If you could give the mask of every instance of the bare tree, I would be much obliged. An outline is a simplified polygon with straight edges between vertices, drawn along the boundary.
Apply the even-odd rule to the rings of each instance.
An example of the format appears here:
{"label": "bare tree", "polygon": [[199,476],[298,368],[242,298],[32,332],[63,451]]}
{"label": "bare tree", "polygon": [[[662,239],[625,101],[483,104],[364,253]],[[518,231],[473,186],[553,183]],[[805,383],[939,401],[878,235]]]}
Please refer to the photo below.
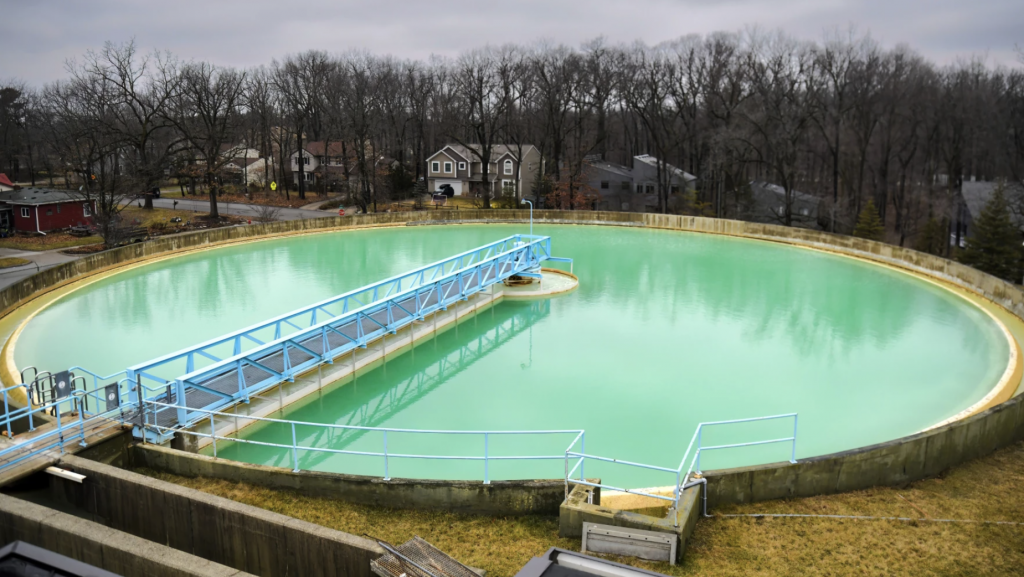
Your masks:
{"label": "bare tree", "polygon": [[225,152],[225,146],[233,142],[242,120],[239,108],[242,101],[245,85],[245,74],[226,68],[219,68],[206,63],[197,63],[185,66],[180,73],[181,90],[174,107],[168,116],[173,121],[189,144],[201,153],[204,164],[204,179],[208,187],[211,218],[219,218],[217,195],[219,189],[217,176],[220,171],[231,159]]}

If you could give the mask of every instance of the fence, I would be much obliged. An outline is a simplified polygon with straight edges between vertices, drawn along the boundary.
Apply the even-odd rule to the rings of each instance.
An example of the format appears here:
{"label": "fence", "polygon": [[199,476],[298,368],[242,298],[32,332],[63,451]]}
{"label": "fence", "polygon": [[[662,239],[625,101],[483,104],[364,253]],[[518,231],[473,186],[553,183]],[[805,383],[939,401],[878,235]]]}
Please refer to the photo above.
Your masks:
{"label": "fence", "polygon": [[[68,394],[37,405],[30,404],[26,407],[11,410],[8,395],[14,389],[25,387],[27,398],[32,399],[34,394],[29,383],[2,389],[5,407],[2,425],[9,435],[14,423],[23,419],[28,421],[30,434],[36,430],[36,414],[51,415],[56,423],[53,429],[37,435],[28,435],[19,443],[0,451],[0,472],[43,453],[56,450],[64,455],[66,444],[76,442],[85,447],[87,434],[99,434],[114,427],[123,426],[132,413],[126,411],[126,407],[118,402],[112,409],[108,399],[101,397],[101,391],[70,390]],[[94,410],[88,409],[90,397],[93,401]]]}
{"label": "fence", "polygon": [[[566,487],[571,483],[628,493],[670,502],[677,512],[682,492],[689,484],[691,474],[700,472],[700,456],[701,452],[791,442],[790,460],[795,463],[798,415],[794,413],[771,416],[699,423],[694,433],[679,466],[675,469],[605,457],[586,453],[582,438],[576,440],[565,452]],[[675,476],[672,496],[660,495],[635,489],[627,489],[606,484],[587,481],[584,476],[584,464],[587,459],[666,473]],[[783,419],[793,419],[793,436],[787,437],[721,445],[703,446],[703,432],[705,428]],[[569,464],[573,458],[577,463],[570,469]],[[578,452],[573,449],[578,441],[580,448]],[[572,477],[578,468],[580,475],[576,478]],[[683,472],[688,460],[690,464]],[[696,451],[690,455],[696,444]]]}
{"label": "fence", "polygon": [[[217,457],[218,441],[256,445],[281,449],[289,451],[293,473],[300,470],[300,453],[340,454],[382,458],[382,480],[390,480],[390,459],[414,459],[456,461],[482,461],[484,484],[491,482],[490,463],[494,461],[525,460],[563,460],[564,454],[542,455],[491,455],[489,449],[490,439],[499,436],[562,436],[575,435],[574,443],[583,438],[584,430],[494,431],[408,429],[329,424],[246,416],[207,410],[192,410],[204,414],[209,424],[209,432],[171,428],[154,423],[153,414],[162,410],[178,410],[178,406],[154,401],[144,401],[142,416],[144,427],[158,431],[190,435],[211,440],[213,455]],[[440,455],[397,453],[388,449],[388,433],[402,433],[441,436],[445,435],[474,436],[481,438],[483,450],[482,455]],[[363,451],[299,445],[297,433],[297,427],[309,427],[322,430],[334,430],[358,432],[372,432],[381,434],[381,451]],[[225,419],[243,419],[247,421],[281,424],[290,429],[292,443],[286,444],[218,435],[216,431],[216,421],[217,417]]]}

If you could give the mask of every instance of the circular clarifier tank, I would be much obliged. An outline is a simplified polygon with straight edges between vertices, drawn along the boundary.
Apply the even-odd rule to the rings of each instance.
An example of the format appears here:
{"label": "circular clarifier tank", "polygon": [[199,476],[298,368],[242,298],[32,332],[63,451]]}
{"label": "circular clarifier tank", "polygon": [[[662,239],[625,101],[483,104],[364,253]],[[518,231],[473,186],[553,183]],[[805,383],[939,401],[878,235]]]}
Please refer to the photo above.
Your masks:
{"label": "circular clarifier tank", "polygon": [[[536,234],[551,235],[554,255],[573,258],[579,289],[553,298],[501,301],[374,367],[282,411],[277,417],[308,422],[411,429],[492,430],[583,429],[587,453],[675,469],[698,422],[798,413],[797,457],[810,457],[877,443],[921,431],[974,405],[997,385],[1007,368],[1012,348],[1001,325],[982,309],[944,287],[908,273],[851,258],[780,244],[721,236],[633,228],[536,225]],[[24,326],[14,348],[15,364],[55,370],[77,365],[107,374],[521,231],[522,227],[483,225],[412,227],[329,233],[263,241],[194,253],[141,266],[86,284],[43,309]],[[482,456],[480,436],[394,434],[388,436],[389,453]],[[389,463],[391,477],[478,479],[483,477],[482,462],[392,458]],[[490,436],[489,455],[561,455],[573,436]],[[792,420],[708,429],[703,444],[725,444],[791,436]],[[302,468],[383,476],[380,458],[305,452],[299,457]],[[300,430],[300,445],[380,452],[380,433]],[[710,452],[701,458],[704,469],[790,459],[789,444]],[[585,474],[624,487],[672,485],[675,475],[589,462]],[[492,461],[490,478],[562,478],[563,461]],[[218,456],[261,464],[291,466],[289,450],[221,441]],[[291,429],[271,424],[242,430],[244,438],[291,444]]]}

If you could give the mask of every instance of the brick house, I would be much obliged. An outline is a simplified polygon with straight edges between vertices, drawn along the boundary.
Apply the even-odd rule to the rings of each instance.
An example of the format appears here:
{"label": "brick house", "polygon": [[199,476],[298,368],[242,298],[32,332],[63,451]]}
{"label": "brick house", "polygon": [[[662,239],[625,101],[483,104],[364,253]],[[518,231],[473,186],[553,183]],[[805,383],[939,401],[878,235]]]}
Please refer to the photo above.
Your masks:
{"label": "brick house", "polygon": [[0,192],[0,226],[13,229],[19,232],[34,233],[42,233],[82,225],[92,225],[94,221],[95,207],[94,201],[87,201],[71,192],[60,190],[37,188],[24,188],[16,190]]}

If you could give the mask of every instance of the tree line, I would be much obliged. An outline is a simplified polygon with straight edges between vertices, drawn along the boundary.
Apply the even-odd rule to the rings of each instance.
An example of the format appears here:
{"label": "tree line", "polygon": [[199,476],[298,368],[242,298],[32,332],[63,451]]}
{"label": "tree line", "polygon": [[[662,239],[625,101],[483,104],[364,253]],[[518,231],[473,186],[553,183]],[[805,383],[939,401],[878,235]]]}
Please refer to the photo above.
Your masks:
{"label": "tree line", "polygon": [[[354,202],[367,211],[383,195],[407,193],[426,173],[426,158],[449,141],[469,145],[486,172],[496,144],[536,146],[543,158],[534,190],[516,192],[542,201],[556,189],[572,191],[585,187],[588,163],[596,157],[628,166],[635,155],[649,154],[658,159],[657,211],[745,219],[751,203],[750,181],[772,182],[784,191],[778,224],[793,225],[801,218],[792,207],[799,192],[821,198],[818,227],[849,234],[870,203],[891,241],[903,245],[931,228],[959,236],[964,207],[957,194],[964,179],[1024,181],[1024,69],[993,67],[976,57],[939,67],[906,46],[885,49],[866,36],[835,33],[818,42],[803,42],[780,32],[748,31],[683,37],[660,45],[612,45],[599,38],[576,48],[547,44],[485,47],[455,57],[416,61],[359,52],[336,54],[312,50],[246,70],[180,60],[167,53],[141,54],[134,43],[112,44],[67,63],[67,77],[38,88],[12,82],[0,86],[0,170],[22,180],[60,180],[97,198],[100,215],[116,213],[122,195],[152,189],[171,175],[205,181],[212,215],[217,216],[218,173],[228,159],[223,148],[240,143],[260,151],[269,179],[291,188],[290,154],[312,140],[341,151],[340,178]],[[673,191],[668,164],[698,176],[696,191]],[[403,173],[399,186],[376,186],[382,159],[389,170]],[[496,192],[485,186],[475,191],[483,207],[490,207]],[[295,191],[301,199],[310,191],[301,173]],[[935,250],[949,254],[948,241]]]}

